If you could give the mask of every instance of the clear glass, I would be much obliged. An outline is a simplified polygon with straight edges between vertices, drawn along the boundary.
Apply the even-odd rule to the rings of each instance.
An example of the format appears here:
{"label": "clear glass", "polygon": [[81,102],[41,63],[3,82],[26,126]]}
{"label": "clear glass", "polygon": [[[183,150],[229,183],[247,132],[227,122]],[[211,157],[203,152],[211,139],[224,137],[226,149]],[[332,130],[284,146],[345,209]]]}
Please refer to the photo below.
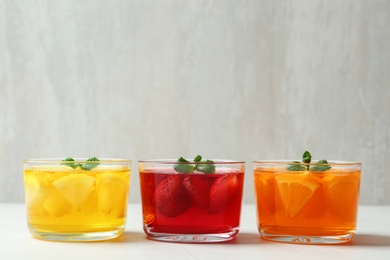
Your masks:
{"label": "clear glass", "polygon": [[44,240],[61,241],[95,241],[112,239],[120,236],[124,231],[125,227],[131,167],[131,161],[122,159],[100,159],[99,165],[87,165],[85,159],[76,159],[72,167],[62,164],[62,159],[31,159],[23,161],[24,171],[25,199],[28,228],[33,237]]}
{"label": "clear glass", "polygon": [[245,162],[241,161],[214,160],[215,173],[204,173],[196,170],[192,173],[179,173],[174,169],[175,165],[185,165],[191,163],[179,163],[174,160],[140,160],[139,165],[140,187],[142,200],[143,220],[144,231],[148,238],[161,241],[195,243],[208,243],[228,241],[234,239],[239,231],[240,216],[243,190]]}
{"label": "clear glass", "polygon": [[310,164],[302,164],[305,170],[297,171],[288,171],[286,168],[292,161],[253,161],[255,196],[257,211],[257,220],[259,233],[263,239],[280,242],[306,244],[331,244],[344,243],[350,241],[354,235],[356,228],[359,195],[360,189],[361,163],[353,162],[343,162],[339,161],[329,162],[330,169],[326,170],[320,169],[314,170],[317,165],[315,161]]}

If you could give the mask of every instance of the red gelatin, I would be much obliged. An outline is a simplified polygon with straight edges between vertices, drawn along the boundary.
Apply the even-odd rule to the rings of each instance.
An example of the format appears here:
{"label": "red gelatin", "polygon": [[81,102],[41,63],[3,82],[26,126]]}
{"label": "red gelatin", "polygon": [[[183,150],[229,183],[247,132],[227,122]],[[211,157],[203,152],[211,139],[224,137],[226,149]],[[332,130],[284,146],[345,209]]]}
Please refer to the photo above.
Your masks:
{"label": "red gelatin", "polygon": [[234,239],[238,232],[240,219],[244,177],[244,169],[240,170],[227,168],[217,168],[215,172],[211,174],[197,173],[178,173],[172,168],[159,168],[153,169],[140,170],[140,178],[144,225],[144,230],[149,238],[159,240],[182,242],[217,242]]}

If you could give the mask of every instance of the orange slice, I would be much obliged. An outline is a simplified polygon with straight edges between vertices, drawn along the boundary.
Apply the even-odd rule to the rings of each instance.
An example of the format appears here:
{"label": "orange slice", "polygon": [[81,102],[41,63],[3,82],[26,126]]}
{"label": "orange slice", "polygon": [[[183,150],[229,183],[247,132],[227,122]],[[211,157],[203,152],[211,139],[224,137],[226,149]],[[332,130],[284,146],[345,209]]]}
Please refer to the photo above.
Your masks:
{"label": "orange slice", "polygon": [[255,190],[256,200],[258,204],[258,206],[261,211],[265,211],[269,213],[273,212],[275,207],[275,181],[274,179],[275,175],[274,173],[264,172],[257,171],[255,175],[254,176]]}
{"label": "orange slice", "polygon": [[359,175],[355,173],[352,173],[347,175],[337,175],[335,174],[329,175],[323,178],[324,184],[325,196],[328,206],[333,214],[337,214],[350,206],[350,203],[354,203],[357,204],[359,193]]}
{"label": "orange slice", "polygon": [[276,176],[275,179],[277,185],[277,189],[281,198],[285,211],[287,216],[294,217],[306,204],[313,195],[315,191],[319,188],[319,184],[318,184],[310,179],[307,174],[303,173],[304,174],[284,174]]}

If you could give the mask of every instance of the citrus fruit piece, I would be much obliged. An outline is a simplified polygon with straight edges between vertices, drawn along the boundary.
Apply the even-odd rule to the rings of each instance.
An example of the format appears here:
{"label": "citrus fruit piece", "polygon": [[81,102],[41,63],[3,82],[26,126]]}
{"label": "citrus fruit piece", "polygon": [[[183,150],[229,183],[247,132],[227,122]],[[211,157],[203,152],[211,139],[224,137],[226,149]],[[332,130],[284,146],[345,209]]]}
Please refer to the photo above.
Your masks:
{"label": "citrus fruit piece", "polygon": [[285,211],[287,216],[294,217],[305,205],[313,195],[320,185],[313,181],[308,178],[307,174],[283,174],[275,177],[275,180],[277,185],[277,189],[281,198]]}
{"label": "citrus fruit piece", "polygon": [[85,215],[90,215],[95,213],[98,212],[99,208],[98,207],[98,200],[97,193],[96,189],[94,189],[84,203],[82,209],[79,211]]}
{"label": "citrus fruit piece", "polygon": [[330,211],[334,214],[338,214],[344,210],[344,209],[349,207],[350,203],[357,203],[358,198],[359,194],[359,179],[357,174],[341,175],[332,175],[327,176],[323,178],[324,183],[325,197],[329,207]]}
{"label": "citrus fruit piece", "polygon": [[56,187],[60,194],[71,204],[79,210],[80,210],[91,193],[93,191],[95,182],[95,178],[91,176],[83,174],[71,174],[60,178],[56,180],[52,183],[54,187]]}
{"label": "citrus fruit piece", "polygon": [[53,189],[43,204],[43,208],[51,215],[57,217],[62,216],[69,212],[71,210],[72,206],[57,190]]}
{"label": "citrus fruit piece", "polygon": [[96,189],[98,197],[98,204],[99,210],[104,212],[109,213],[115,208],[124,210],[123,209],[126,203],[126,198],[128,187],[128,179],[118,174],[112,173],[102,173],[97,175],[96,185]]}
{"label": "citrus fruit piece", "polygon": [[25,174],[24,176],[25,196],[25,202],[27,206],[27,208],[35,210],[39,210],[43,209],[42,206],[43,203],[47,198],[50,192],[50,190],[46,185],[42,185],[41,182],[37,176],[29,174]]}
{"label": "citrus fruit piece", "polygon": [[263,210],[269,213],[273,212],[275,208],[275,174],[267,172],[257,172],[254,176],[255,191],[256,199],[259,209]]}

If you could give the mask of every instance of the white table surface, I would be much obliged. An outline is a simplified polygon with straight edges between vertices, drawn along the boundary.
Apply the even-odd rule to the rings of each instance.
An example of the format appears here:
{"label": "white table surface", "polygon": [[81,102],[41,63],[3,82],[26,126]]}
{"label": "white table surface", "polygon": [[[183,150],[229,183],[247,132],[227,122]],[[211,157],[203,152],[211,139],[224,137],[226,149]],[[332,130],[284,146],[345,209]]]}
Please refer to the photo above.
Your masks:
{"label": "white table surface", "polygon": [[145,236],[142,229],[141,205],[137,204],[129,204],[127,224],[125,233],[120,239],[103,242],[69,243],[43,241],[32,238],[26,226],[25,209],[23,204],[0,204],[0,260],[17,259],[69,259],[74,260],[79,259],[83,260],[88,259],[166,259],[211,259],[215,260],[238,259],[242,260],[257,259],[384,259],[390,259],[390,206],[359,206],[359,212],[357,233],[351,243],[342,245],[302,245],[268,242],[261,239],[257,231],[256,216],[254,205],[243,205],[240,233],[234,241],[214,244],[189,244],[160,242],[149,240]]}

